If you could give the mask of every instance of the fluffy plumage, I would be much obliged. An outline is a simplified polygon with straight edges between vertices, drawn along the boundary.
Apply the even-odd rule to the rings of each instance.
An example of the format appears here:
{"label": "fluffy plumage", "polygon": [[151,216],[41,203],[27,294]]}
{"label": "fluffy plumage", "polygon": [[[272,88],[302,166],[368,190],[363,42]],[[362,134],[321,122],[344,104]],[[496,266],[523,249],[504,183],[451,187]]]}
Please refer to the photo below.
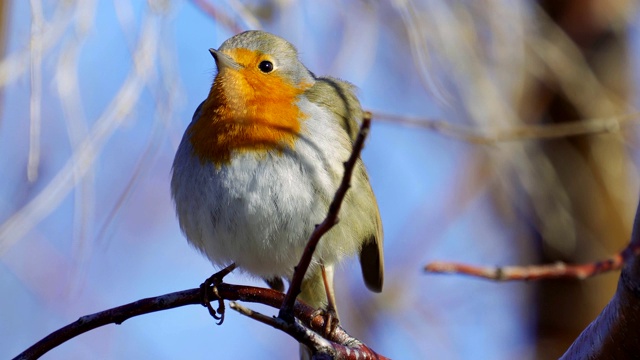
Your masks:
{"label": "fluffy plumage", "polygon": [[[299,62],[295,48],[283,39],[263,32],[252,31],[240,34],[224,42],[218,51],[212,50],[219,70],[208,97],[196,111],[182,139],[174,161],[171,188],[180,225],[188,240],[217,266],[225,266],[233,262],[246,272],[265,279],[290,278],[314,227],[323,220],[343,174],[343,163],[349,157],[363,112],[350,84],[333,78],[316,77]],[[365,282],[370,289],[380,292],[383,280],[382,231],[378,208],[363,164],[358,160],[350,190],[347,195],[340,214],[341,221],[321,240],[304,283],[301,298],[317,308],[327,303],[318,265],[321,261],[329,270],[344,257],[360,253]],[[274,69],[266,74],[258,66],[263,61],[271,62]]]}

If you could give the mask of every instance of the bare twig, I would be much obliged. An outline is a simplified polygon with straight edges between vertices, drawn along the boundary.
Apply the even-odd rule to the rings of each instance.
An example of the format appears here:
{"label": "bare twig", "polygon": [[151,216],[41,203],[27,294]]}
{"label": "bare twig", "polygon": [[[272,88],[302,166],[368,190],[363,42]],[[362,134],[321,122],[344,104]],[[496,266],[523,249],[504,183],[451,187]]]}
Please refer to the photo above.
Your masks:
{"label": "bare twig", "polygon": [[329,207],[327,215],[323,222],[316,226],[310,238],[298,264],[295,269],[294,275],[279,313],[279,318],[290,320],[291,311],[294,305],[295,301],[301,290],[302,281],[311,262],[313,254],[322,236],[332,228],[338,221],[338,214],[347,191],[349,189],[352,173],[357,161],[364,146],[364,141],[368,134],[372,116],[370,112],[365,112],[363,118],[359,133],[353,145],[352,152],[347,162],[344,163],[344,172],[342,180]]}
{"label": "bare twig", "polygon": [[30,114],[29,149],[27,172],[27,177],[30,182],[35,182],[38,177],[38,171],[40,164],[40,157],[41,153],[40,144],[41,122],[42,108],[41,110],[42,96],[42,31],[44,19],[41,0],[31,0],[31,39],[30,43],[31,47],[30,70],[30,100],[29,104]]}
{"label": "bare twig", "polygon": [[425,266],[425,271],[433,273],[445,273],[460,274],[500,281],[538,280],[555,278],[576,279],[583,279],[607,272],[611,271],[620,270],[628,260],[640,254],[640,244],[631,244],[623,250],[604,260],[600,261],[582,264],[568,264],[561,262],[553,264],[530,266],[516,266],[492,267],[476,266],[465,264],[446,262],[434,262]]}
{"label": "bare twig", "polygon": [[76,185],[76,181],[88,172],[108,140],[123,123],[134,107],[136,102],[153,73],[153,64],[156,58],[159,41],[159,33],[157,29],[157,20],[163,17],[150,11],[145,14],[140,31],[139,40],[136,52],[133,57],[133,67],[109,105],[95,122],[91,130],[84,140],[76,146],[73,154],[47,185],[32,199],[25,205],[0,224],[0,254],[2,254],[40,221],[55,209],[58,205]]}

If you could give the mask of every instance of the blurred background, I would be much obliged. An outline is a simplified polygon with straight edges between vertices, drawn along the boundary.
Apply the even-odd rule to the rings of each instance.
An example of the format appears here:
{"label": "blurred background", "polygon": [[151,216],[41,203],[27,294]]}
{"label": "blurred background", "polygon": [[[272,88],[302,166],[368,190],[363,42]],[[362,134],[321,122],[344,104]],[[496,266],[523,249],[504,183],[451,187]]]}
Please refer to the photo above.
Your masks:
{"label": "blurred background", "polygon": [[[330,74],[356,84],[363,107],[376,115],[363,156],[380,206],[385,232],[386,283],[382,294],[372,294],[364,287],[356,259],[339,268],[336,287],[342,326],[380,353],[395,359],[556,359],[608,301],[616,288],[617,272],[584,281],[547,281],[536,283],[498,283],[465,277],[424,274],[422,267],[432,260],[450,260],[480,265],[537,264],[557,261],[584,262],[605,258],[627,244],[638,196],[637,97],[638,89],[639,15],[635,0],[482,0],[222,1],[32,0],[0,2],[0,313],[0,358],[11,358],[46,335],[81,316],[152,296],[196,287],[216,269],[187,244],[178,226],[169,192],[170,169],[175,150],[196,106],[207,96],[216,67],[207,50],[244,29],[263,29],[284,37],[298,47],[302,62],[317,75]],[[224,325],[218,327],[203,307],[191,306],[133,318],[118,326],[110,325],[77,337],[48,353],[45,359],[210,359],[297,358],[298,344],[284,334],[229,311]],[[241,274],[232,274],[226,282],[263,285]],[[251,305],[255,309],[273,314],[272,309]]]}

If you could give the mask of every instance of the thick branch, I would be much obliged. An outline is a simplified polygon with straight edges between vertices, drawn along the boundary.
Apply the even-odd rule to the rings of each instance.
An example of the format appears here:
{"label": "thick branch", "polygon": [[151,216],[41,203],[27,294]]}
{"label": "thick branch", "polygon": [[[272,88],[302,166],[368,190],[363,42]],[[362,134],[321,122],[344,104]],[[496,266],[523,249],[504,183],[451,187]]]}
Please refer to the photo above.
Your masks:
{"label": "thick branch", "polygon": [[[301,321],[295,318],[293,322],[287,322],[280,318],[270,317],[242,306],[232,301],[231,308],[246,316],[287,333],[299,342],[316,351],[315,355],[320,356],[325,355],[330,358],[336,360],[365,360],[374,359],[383,360],[387,358],[376,353],[367,346],[349,335],[339,326],[325,337],[319,335],[324,328],[325,324],[325,318],[321,316],[306,317],[305,321]],[[303,323],[309,323],[310,327],[303,326]]]}
{"label": "thick branch", "polygon": [[[623,267],[615,295],[602,312],[580,335],[566,352],[561,359],[565,360],[584,359],[636,359],[640,353],[640,260],[637,250],[633,255],[629,256]],[[639,204],[635,219],[633,232],[629,247],[637,249],[640,245],[640,204]]]}

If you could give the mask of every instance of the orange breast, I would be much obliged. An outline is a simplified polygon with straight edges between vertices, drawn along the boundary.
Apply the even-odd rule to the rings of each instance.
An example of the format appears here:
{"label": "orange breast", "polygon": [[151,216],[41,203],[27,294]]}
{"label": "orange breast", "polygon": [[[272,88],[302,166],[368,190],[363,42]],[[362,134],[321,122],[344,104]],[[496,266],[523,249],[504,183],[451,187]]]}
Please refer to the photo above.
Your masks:
{"label": "orange breast", "polygon": [[263,154],[271,150],[281,150],[294,146],[294,141],[300,132],[301,122],[305,117],[296,104],[298,97],[309,85],[295,86],[275,73],[262,74],[253,63],[258,61],[252,51],[241,49],[234,49],[232,54],[234,59],[245,66],[239,70],[229,69],[222,69],[216,78],[207,99],[202,106],[200,118],[190,128],[190,140],[195,152],[203,162],[210,161],[218,165],[229,163],[233,152],[254,152]]}

